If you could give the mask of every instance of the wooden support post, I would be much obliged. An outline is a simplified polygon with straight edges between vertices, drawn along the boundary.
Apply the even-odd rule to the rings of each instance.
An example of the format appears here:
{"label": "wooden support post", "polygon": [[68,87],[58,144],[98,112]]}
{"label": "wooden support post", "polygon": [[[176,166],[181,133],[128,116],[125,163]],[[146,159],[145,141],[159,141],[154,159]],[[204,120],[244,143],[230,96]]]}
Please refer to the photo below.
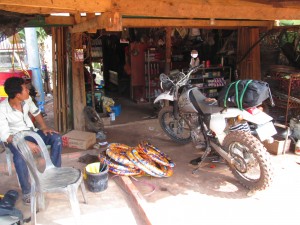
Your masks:
{"label": "wooden support post", "polygon": [[54,129],[58,131],[60,131],[58,125],[58,110],[57,101],[58,97],[57,86],[57,81],[56,58],[56,47],[55,49],[56,43],[56,29],[58,28],[53,27],[51,28],[52,36],[52,74],[53,93],[53,102],[54,120]]}
{"label": "wooden support post", "polygon": [[165,56],[166,60],[165,67],[165,73],[168,74],[170,73],[171,67],[171,53],[172,55],[171,50],[172,46],[171,39],[171,33],[172,29],[171,27],[167,27],[166,30],[166,38],[165,36],[166,42],[166,49]]}
{"label": "wooden support post", "polygon": [[66,84],[67,86],[66,78],[67,80],[66,71],[66,66],[67,60],[65,59],[66,43],[66,37],[65,32],[66,28],[63,28],[62,26],[60,36],[61,34],[61,51],[60,49],[61,55],[61,73],[60,71],[61,77],[60,76],[61,84],[60,82],[61,88],[61,116],[62,120],[61,123],[62,131],[65,132],[67,131],[67,104],[66,97],[67,99]]}
{"label": "wooden support post", "polygon": [[[170,74],[171,66],[171,60],[172,50],[172,46],[171,35],[172,29],[171,27],[167,27],[166,30],[166,38],[165,36],[166,44],[165,61],[165,74]],[[164,102],[165,106],[169,106],[169,104],[170,102],[165,100]]]}
{"label": "wooden support post", "polygon": [[[260,80],[261,78],[260,52],[260,48],[257,44],[244,59],[244,60],[239,63],[238,67],[240,76],[239,79],[253,79]],[[240,28],[238,31],[238,59],[241,59],[248,51],[257,41],[259,38],[259,29],[257,28]]]}
{"label": "wooden support post", "polygon": [[76,49],[82,49],[82,34],[80,33],[75,33],[71,35],[72,53],[72,82],[74,105],[73,103],[74,121],[74,129],[79,130],[85,130],[85,120],[83,112],[83,110],[86,104],[86,97],[85,88],[84,77],[83,62],[77,61],[75,59],[75,55]]}

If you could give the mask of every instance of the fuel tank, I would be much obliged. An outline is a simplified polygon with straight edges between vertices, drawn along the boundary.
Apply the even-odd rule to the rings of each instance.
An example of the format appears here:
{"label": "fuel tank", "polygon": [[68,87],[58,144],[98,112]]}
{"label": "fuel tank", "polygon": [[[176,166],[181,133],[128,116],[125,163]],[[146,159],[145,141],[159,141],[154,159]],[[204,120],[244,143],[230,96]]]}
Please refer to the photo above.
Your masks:
{"label": "fuel tank", "polygon": [[196,87],[194,87],[183,91],[183,92],[180,96],[178,102],[179,111],[180,111],[184,113],[199,113],[210,114],[220,112],[223,108],[213,105],[212,106],[210,102],[205,102],[206,96],[202,95],[204,94]]}

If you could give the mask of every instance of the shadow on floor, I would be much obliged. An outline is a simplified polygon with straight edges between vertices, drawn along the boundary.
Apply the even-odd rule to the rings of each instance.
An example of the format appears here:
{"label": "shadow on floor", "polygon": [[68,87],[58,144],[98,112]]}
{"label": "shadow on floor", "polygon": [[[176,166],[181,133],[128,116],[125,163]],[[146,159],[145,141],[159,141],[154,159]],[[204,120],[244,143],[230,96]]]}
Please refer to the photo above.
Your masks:
{"label": "shadow on floor", "polygon": [[111,93],[110,92],[109,97],[113,99],[115,103],[115,105],[120,105],[121,109],[121,111],[120,115],[115,118],[115,121],[111,121],[111,125],[124,124],[131,122],[146,120],[151,119],[156,119],[157,117],[158,111],[156,106],[152,103],[136,103],[130,99],[126,97],[121,96],[116,93]]}

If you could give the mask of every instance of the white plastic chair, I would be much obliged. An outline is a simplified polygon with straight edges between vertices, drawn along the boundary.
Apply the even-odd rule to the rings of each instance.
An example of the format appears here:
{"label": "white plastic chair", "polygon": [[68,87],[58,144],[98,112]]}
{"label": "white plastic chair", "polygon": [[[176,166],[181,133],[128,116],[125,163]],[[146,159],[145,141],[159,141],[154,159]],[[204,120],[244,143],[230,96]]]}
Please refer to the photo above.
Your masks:
{"label": "white plastic chair", "polygon": [[6,157],[6,161],[8,174],[10,177],[12,174],[12,167],[11,156],[12,154],[9,148],[5,146],[6,145],[2,142],[0,142],[1,148],[2,149],[1,152],[2,154],[5,150]]}
{"label": "white plastic chair", "polygon": [[[77,191],[80,184],[81,190],[83,195],[84,201],[87,205],[86,193],[82,175],[81,170],[70,167],[55,167],[52,162],[48,151],[46,146],[40,136],[34,132],[30,131],[22,131],[14,135],[13,143],[19,150],[24,158],[28,167],[31,179],[31,224],[34,225],[36,224],[36,199],[38,202],[38,208],[45,209],[44,192],[62,192],[68,195],[70,202],[73,214],[75,218],[76,224],[80,224],[80,210],[78,201],[77,196]],[[44,159],[45,165],[43,171],[40,171],[37,165],[37,161],[31,151],[23,137],[30,136],[34,138],[39,146],[41,150],[40,158]]]}

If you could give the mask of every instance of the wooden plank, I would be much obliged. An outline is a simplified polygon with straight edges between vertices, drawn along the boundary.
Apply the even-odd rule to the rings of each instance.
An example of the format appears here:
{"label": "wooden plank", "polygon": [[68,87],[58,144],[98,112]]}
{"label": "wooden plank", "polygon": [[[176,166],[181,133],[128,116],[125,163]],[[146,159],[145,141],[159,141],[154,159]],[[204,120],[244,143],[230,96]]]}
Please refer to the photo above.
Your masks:
{"label": "wooden plank", "polygon": [[101,29],[102,24],[102,20],[103,20],[100,15],[96,17],[77,24],[75,25],[71,28],[69,30],[70,33],[81,33],[89,30],[98,29],[96,28]]}
{"label": "wooden plank", "polygon": [[165,55],[166,60],[165,65],[165,74],[169,74],[170,73],[171,63],[172,47],[171,34],[172,30],[169,26],[167,29],[166,27],[166,44],[165,42],[166,46],[166,50]]}
{"label": "wooden plank", "polygon": [[59,9],[48,7],[50,8],[39,8],[27,6],[21,5],[23,6],[7,5],[2,5],[2,2],[0,2],[0,9],[5,11],[16,12],[26,14],[43,14],[60,13],[64,13],[68,12],[69,13],[74,13],[78,11],[76,10],[71,10]]}
{"label": "wooden plank", "polygon": [[[215,24],[213,25],[210,24],[210,20],[200,20],[178,19],[156,19],[134,18],[122,18],[122,26],[125,27],[142,28],[149,27],[191,27],[195,28],[196,27],[210,29],[235,29],[238,27],[265,27],[269,29],[274,25],[274,21],[256,21],[234,20],[215,20]],[[99,16],[94,18],[75,25],[70,29],[70,33],[78,33],[96,29],[106,29],[104,19]]]}
{"label": "wooden plank", "polygon": [[[145,18],[123,18],[122,23],[123,27],[132,27],[136,28],[143,27],[186,27],[205,27],[211,29],[218,29],[223,28],[227,29],[245,26],[250,27],[268,27],[273,26],[274,21],[261,21],[253,20],[255,21],[243,20],[220,20],[216,19],[213,27],[210,23],[210,20],[206,19],[199,20],[187,19],[166,19],[168,18],[163,19]],[[66,17],[62,16],[47,16],[45,22],[49,25],[74,25],[75,23],[73,16]],[[81,28],[78,32],[86,30],[90,28],[93,29],[97,28],[98,24],[93,22],[92,19],[97,20],[93,17],[88,19],[90,24],[88,28]],[[81,18],[81,21],[86,20],[85,18]]]}
{"label": "wooden plank", "polygon": [[[86,19],[89,20],[96,17],[94,13],[87,13],[86,15]],[[97,33],[97,29],[95,28],[93,29],[86,30],[89,32],[87,33]]]}
{"label": "wooden plank", "polygon": [[108,13],[104,13],[99,16],[95,16],[94,18],[88,19],[85,21],[77,24],[70,28],[70,33],[80,33],[91,30],[98,29],[105,29],[108,31],[121,31],[122,29],[122,20],[121,15],[117,12],[106,12]]}
{"label": "wooden plank", "polygon": [[51,9],[51,11],[56,9],[63,10],[66,12],[72,11],[87,12],[103,12],[108,11],[111,7],[111,1],[109,0],[93,1],[83,0],[79,1],[69,0],[37,0],[39,1],[33,0],[1,0],[0,4],[9,6],[24,7],[30,7],[30,8],[39,10],[42,8]]}
{"label": "wooden plank", "polygon": [[56,28],[53,27],[51,28],[52,36],[52,74],[53,94],[53,101],[54,119],[54,129],[58,131],[59,131],[58,126],[58,121],[57,98],[58,100],[57,91],[57,79],[56,54],[56,48],[55,50],[56,42]]}
{"label": "wooden plank", "polygon": [[[260,55],[260,45],[256,45],[252,50],[250,53],[252,61],[251,67],[252,73],[252,74],[251,78],[257,80],[261,80],[261,74]],[[251,28],[250,31],[250,43],[251,47],[258,41],[259,37],[259,29],[255,28]]]}
{"label": "wooden plank", "polygon": [[[260,64],[260,46],[258,45],[257,44],[245,58],[244,60],[237,65],[237,67],[239,71],[239,79],[254,79],[259,80],[261,79]],[[259,32],[258,28],[240,28],[238,31],[238,54],[236,58],[241,59],[244,55],[253,45],[259,38]]]}
{"label": "wooden plank", "polygon": [[0,3],[0,9],[8,11],[35,14],[48,14],[56,12],[85,12],[89,13],[114,11],[127,16],[142,16],[153,17],[176,18],[199,18],[240,19],[262,20],[293,19],[299,19],[300,13],[299,14],[300,2],[296,5],[295,2],[289,9],[285,3],[282,8],[280,5],[273,6],[273,3],[264,2],[264,4],[259,4],[254,2],[240,1],[231,1],[195,0],[184,1],[174,0],[166,0],[162,1],[156,0],[144,0],[138,4],[137,4],[136,0],[120,0],[86,1],[61,0],[63,1],[43,0],[39,1],[29,0],[2,0]]}
{"label": "wooden plank", "polygon": [[247,27],[268,27],[273,26],[273,21],[260,21],[238,20],[215,20],[215,24],[211,26],[210,20],[206,19],[207,20],[179,19],[156,19],[136,18],[123,18],[123,27],[133,27],[137,28],[142,27],[191,27],[193,28],[198,27],[210,29],[234,29],[234,28],[246,26]]}
{"label": "wooden plank", "polygon": [[49,16],[45,18],[45,23],[51,25],[73,25],[75,24],[75,20],[73,16]]}
{"label": "wooden plank", "polygon": [[56,33],[57,33],[56,38],[56,50],[57,62],[56,60],[57,66],[57,85],[58,103],[58,127],[59,131],[62,131],[62,122],[63,124],[62,117],[62,111],[61,106],[62,108],[61,93],[62,93],[61,88],[61,84],[62,70],[61,72],[62,66],[62,55],[61,46],[62,40],[61,33],[61,29],[62,28],[58,27]]}
{"label": "wooden plank", "polygon": [[74,119],[74,129],[79,130],[85,130],[85,120],[83,112],[83,110],[86,104],[86,95],[85,90],[84,75],[83,66],[84,68],[83,62],[77,62],[74,58],[75,53],[75,49],[79,49],[82,48],[82,34],[77,34],[77,33],[71,35],[72,54],[72,79],[73,99],[75,100],[73,105]]}
{"label": "wooden plank", "polygon": [[61,90],[61,99],[62,117],[62,131],[65,133],[67,130],[67,104],[66,97],[67,99],[66,84],[67,84],[66,79],[67,79],[66,72],[66,61],[65,57],[66,47],[66,43],[67,39],[65,33],[65,29],[66,28],[62,27],[61,38],[62,38],[61,51],[63,53],[61,59],[62,60],[61,67]]}

